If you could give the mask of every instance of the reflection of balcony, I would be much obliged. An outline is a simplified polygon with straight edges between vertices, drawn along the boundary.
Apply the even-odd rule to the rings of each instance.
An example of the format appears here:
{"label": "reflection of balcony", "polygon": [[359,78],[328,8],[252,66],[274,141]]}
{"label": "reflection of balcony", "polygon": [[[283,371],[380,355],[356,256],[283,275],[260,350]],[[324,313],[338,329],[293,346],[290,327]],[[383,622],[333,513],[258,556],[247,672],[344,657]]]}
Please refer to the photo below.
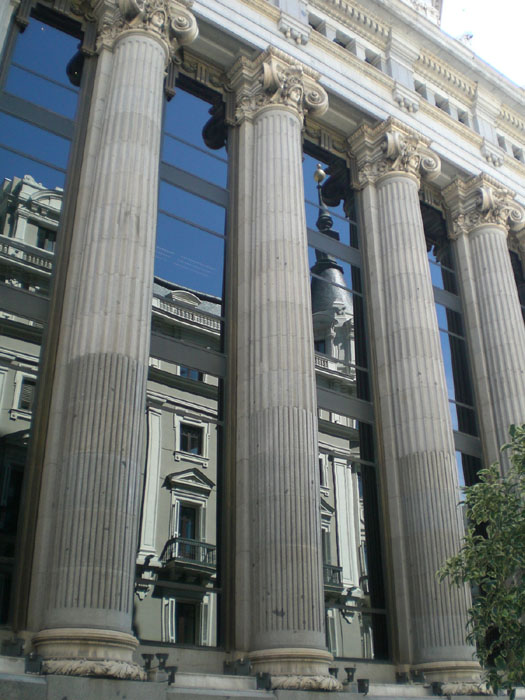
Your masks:
{"label": "reflection of balcony", "polygon": [[167,541],[160,558],[171,579],[175,581],[196,582],[203,583],[214,575],[216,568],[216,546],[205,542],[179,537],[174,537]]}
{"label": "reflection of balcony", "polygon": [[336,376],[340,379],[353,382],[356,382],[356,369],[354,365],[350,365],[338,359],[316,352],[315,355],[315,368],[327,374]]}
{"label": "reflection of balcony", "polygon": [[342,576],[342,567],[327,564],[323,564],[323,576],[325,596],[330,598],[337,597],[342,594],[343,589]]}

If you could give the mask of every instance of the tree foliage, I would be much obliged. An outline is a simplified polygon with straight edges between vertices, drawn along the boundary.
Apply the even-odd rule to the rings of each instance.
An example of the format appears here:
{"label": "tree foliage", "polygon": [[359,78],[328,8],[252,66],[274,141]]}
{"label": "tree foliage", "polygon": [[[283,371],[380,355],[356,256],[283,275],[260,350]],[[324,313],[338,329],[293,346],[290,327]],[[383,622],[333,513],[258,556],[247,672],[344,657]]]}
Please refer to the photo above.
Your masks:
{"label": "tree foliage", "polygon": [[510,451],[510,470],[502,477],[497,463],[479,472],[479,483],[464,488],[467,525],[463,545],[459,553],[448,560],[437,574],[441,580],[448,578],[456,586],[471,585],[473,593],[473,604],[468,612],[467,641],[475,645],[477,657],[486,674],[487,681],[495,693],[501,688],[507,688],[513,700],[516,686],[525,684],[525,426],[514,426],[510,428],[511,441],[501,449]]}

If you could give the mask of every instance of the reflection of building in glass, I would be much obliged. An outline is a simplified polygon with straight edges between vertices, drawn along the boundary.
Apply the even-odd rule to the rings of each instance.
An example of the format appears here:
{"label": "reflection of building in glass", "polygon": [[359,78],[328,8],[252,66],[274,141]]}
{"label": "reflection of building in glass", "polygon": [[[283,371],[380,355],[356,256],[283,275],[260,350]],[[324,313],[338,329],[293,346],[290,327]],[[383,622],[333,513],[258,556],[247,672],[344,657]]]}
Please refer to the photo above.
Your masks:
{"label": "reflection of building in glass", "polygon": [[[29,653],[49,697],[80,694],[64,675],[105,677],[111,692],[120,692],[117,679],[150,680],[132,687],[137,698],[172,694],[163,665],[178,666],[175,686],[189,697],[207,689],[221,695],[255,691],[257,683],[277,689],[358,690],[349,676],[392,685],[385,694],[407,695],[395,678],[461,683],[479,679],[464,633],[468,595],[439,585],[434,572],[461,541],[458,485],[474,483],[479,466],[496,458],[510,423],[525,420],[523,293],[523,104],[514,86],[486,67],[465,59],[464,48],[438,30],[441,2],[230,1],[220,18],[208,3],[167,2],[29,0],[0,8],[0,286],[0,696],[27,681],[20,656]],[[88,697],[103,697],[96,681],[90,680]]]}

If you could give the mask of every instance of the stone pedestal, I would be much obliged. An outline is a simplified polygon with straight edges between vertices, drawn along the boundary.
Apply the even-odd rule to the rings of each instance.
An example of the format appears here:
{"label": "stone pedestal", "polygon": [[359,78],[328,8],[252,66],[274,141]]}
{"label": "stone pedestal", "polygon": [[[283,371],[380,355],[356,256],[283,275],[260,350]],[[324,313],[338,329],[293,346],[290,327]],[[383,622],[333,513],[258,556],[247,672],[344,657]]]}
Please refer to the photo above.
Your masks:
{"label": "stone pedestal", "polygon": [[468,591],[437,582],[436,572],[445,560],[459,549],[462,529],[457,505],[459,492],[452,430],[440,343],[418,194],[419,176],[439,173],[439,161],[428,149],[428,143],[392,119],[373,129],[365,125],[350,137],[350,148],[355,160],[355,180],[360,190],[361,229],[369,294],[371,343],[376,386],[375,400],[378,429],[382,437],[383,452],[380,456],[382,496],[386,512],[387,534],[387,551],[390,561],[390,589],[395,660],[441,680],[449,679],[453,670],[467,677],[477,669],[472,660],[473,648],[464,642]]}
{"label": "stone pedestal", "polygon": [[231,69],[230,78],[236,101],[230,107],[231,138],[233,167],[243,173],[236,181],[231,249],[237,293],[230,330],[229,351],[235,359],[237,390],[237,439],[236,480],[238,524],[236,535],[239,566],[236,575],[238,592],[236,648],[245,648],[255,671],[271,672],[273,687],[336,689],[340,685],[327,673],[331,657],[325,647],[319,499],[317,468],[317,428],[312,323],[303,185],[301,131],[304,110],[323,112],[328,104],[325,92],[315,84],[316,75],[272,49],[253,62],[241,58]]}
{"label": "stone pedestal", "polygon": [[46,439],[31,595],[31,621],[40,631],[32,640],[47,673],[143,678],[143,671],[131,662],[137,642],[131,633],[132,604],[140,507],[146,379],[148,363],[164,72],[170,53],[180,39],[189,40],[196,35],[195,21],[185,8],[177,8],[177,23],[188,22],[180,38],[172,27],[174,7],[167,3],[140,10],[123,2],[112,12],[110,25],[100,16],[99,61],[79,193],[68,193],[78,199],[61,319],[51,317],[50,324],[60,323],[50,412]]}
{"label": "stone pedestal", "polygon": [[448,206],[449,232],[455,250],[456,264],[464,305],[464,316],[471,357],[481,434],[487,464],[500,459],[504,470],[508,463],[506,455],[500,455],[500,447],[509,440],[509,426],[513,423],[525,423],[525,328],[507,245],[508,229],[519,230],[525,226],[525,217],[522,208],[513,201],[513,194],[485,175],[481,175],[468,181],[456,180],[442,193]]}

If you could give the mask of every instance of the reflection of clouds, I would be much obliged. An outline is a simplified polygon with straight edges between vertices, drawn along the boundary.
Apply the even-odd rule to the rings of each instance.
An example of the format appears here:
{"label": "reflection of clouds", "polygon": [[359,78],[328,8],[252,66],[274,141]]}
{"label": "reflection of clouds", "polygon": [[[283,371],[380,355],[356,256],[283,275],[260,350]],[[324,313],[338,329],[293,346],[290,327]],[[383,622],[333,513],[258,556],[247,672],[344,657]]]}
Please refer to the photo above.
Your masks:
{"label": "reflection of clouds", "polygon": [[175,254],[172,250],[157,246],[155,258],[160,261],[169,262],[170,266],[181,268],[194,274],[204,277],[208,277],[216,272],[215,268],[198,260],[184,256],[180,256],[176,259],[173,258]]}

